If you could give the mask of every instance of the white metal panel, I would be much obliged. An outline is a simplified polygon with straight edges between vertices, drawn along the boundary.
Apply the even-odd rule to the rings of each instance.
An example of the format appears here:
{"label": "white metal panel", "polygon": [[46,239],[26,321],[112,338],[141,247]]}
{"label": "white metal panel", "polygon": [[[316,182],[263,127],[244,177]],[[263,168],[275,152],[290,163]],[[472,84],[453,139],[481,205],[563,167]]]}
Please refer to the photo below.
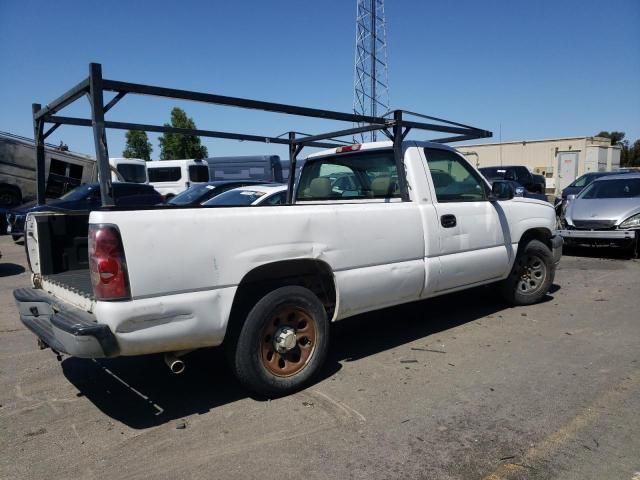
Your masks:
{"label": "white metal panel", "polygon": [[424,272],[424,260],[420,259],[411,261],[374,266],[337,272],[335,278],[339,293],[338,306],[338,314],[336,320],[357,314],[415,300],[419,297],[422,290],[425,277]]}
{"label": "white metal panel", "polygon": [[124,302],[96,302],[94,313],[101,323],[107,324],[116,337],[122,355],[138,355],[156,352],[186,350],[203,347],[219,345],[223,340],[236,288],[226,288],[135,300]]}
{"label": "white metal panel", "polygon": [[[263,207],[202,208],[194,209],[124,211],[116,212],[96,211],[91,213],[91,223],[116,223],[122,233],[133,298],[154,296],[237,285],[248,272],[260,265],[290,259],[316,259],[324,261],[335,271],[406,262],[423,258],[424,248],[422,226],[418,210],[413,202],[399,203],[374,203],[306,205]],[[366,281],[360,287],[368,288]]]}
{"label": "white metal panel", "polygon": [[559,174],[558,177],[559,181],[558,188],[560,191],[567,187],[571,183],[575,180],[577,174],[578,158],[578,152],[558,152],[558,170]]}
{"label": "white metal panel", "polygon": [[[435,217],[431,214],[427,228],[437,233],[440,243],[436,246],[433,234],[427,244],[430,248],[428,255],[433,257],[438,256],[440,261],[439,265],[441,272],[436,282],[429,284],[435,291],[439,291],[457,287],[461,285],[478,283],[498,276],[508,269],[510,242],[506,241],[508,234],[508,221],[502,209],[489,201],[469,202],[455,202],[439,203],[432,193]],[[443,215],[455,215],[457,225],[449,229],[442,226],[440,220]],[[431,192],[436,192],[430,174],[427,182]],[[424,156],[423,165],[425,173],[429,171],[426,159]],[[469,163],[458,153],[462,161]],[[482,254],[492,249],[492,253]]]}

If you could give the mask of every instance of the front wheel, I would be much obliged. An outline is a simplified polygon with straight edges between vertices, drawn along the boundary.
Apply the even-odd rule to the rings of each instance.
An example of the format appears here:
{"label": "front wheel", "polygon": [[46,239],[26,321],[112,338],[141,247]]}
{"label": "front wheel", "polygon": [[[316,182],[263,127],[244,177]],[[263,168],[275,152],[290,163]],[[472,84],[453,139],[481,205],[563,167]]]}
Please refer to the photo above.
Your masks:
{"label": "front wheel", "polygon": [[272,291],[259,300],[251,310],[235,338],[230,338],[227,347],[231,366],[240,382],[249,390],[268,397],[285,395],[296,391],[307,385],[321,368],[327,354],[329,338],[329,323],[323,305],[310,290],[297,286],[285,286]]}
{"label": "front wheel", "polygon": [[516,306],[529,305],[539,302],[548,292],[555,275],[555,267],[552,253],[547,245],[537,240],[530,240],[523,248],[519,250],[511,272],[507,278],[499,283],[499,291],[505,300],[512,305]]}

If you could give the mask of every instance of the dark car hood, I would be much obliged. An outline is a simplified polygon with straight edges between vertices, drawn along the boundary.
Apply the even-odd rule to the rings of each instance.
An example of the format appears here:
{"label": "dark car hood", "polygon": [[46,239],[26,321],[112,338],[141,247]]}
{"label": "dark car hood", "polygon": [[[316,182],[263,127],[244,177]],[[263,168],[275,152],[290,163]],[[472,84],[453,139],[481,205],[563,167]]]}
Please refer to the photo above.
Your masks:
{"label": "dark car hood", "polygon": [[73,201],[64,201],[55,199],[57,200],[51,200],[45,205],[37,205],[37,201],[28,202],[11,210],[12,213],[25,214],[30,212],[64,210],[83,210],[78,207],[78,202]]}

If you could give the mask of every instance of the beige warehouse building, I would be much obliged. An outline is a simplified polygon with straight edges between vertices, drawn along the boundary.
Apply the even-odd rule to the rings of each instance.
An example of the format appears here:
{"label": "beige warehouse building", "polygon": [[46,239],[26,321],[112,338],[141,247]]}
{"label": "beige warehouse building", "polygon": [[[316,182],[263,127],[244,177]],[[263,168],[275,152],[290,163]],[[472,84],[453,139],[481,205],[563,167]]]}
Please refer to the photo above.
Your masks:
{"label": "beige warehouse building", "polygon": [[455,146],[459,151],[465,155],[470,162],[478,167],[517,165],[523,165],[527,167],[534,173],[546,176],[546,183],[547,193],[557,194],[579,176],[585,173],[593,171],[610,171],[619,168],[621,148],[617,146],[612,146],[608,137],[591,137],[574,137],[538,140],[527,140],[498,143],[465,145]]}

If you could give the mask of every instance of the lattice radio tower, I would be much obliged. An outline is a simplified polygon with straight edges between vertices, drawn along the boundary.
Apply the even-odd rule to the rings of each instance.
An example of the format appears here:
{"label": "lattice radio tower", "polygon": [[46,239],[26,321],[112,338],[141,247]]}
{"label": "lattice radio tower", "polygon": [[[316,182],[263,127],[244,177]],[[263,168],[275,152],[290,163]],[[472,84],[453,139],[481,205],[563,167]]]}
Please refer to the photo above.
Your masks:
{"label": "lattice radio tower", "polygon": [[[357,0],[356,39],[354,83],[354,100],[353,109],[356,114],[375,116],[381,116],[387,113],[389,109],[388,74],[387,61],[387,47],[384,8],[384,0]],[[376,131],[361,134],[360,141],[376,141]]]}

